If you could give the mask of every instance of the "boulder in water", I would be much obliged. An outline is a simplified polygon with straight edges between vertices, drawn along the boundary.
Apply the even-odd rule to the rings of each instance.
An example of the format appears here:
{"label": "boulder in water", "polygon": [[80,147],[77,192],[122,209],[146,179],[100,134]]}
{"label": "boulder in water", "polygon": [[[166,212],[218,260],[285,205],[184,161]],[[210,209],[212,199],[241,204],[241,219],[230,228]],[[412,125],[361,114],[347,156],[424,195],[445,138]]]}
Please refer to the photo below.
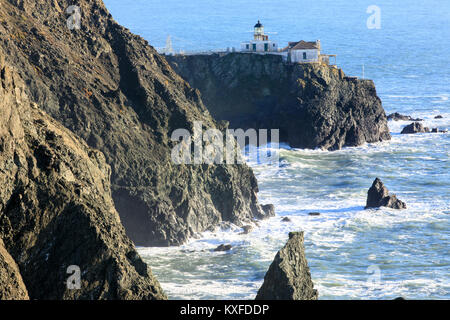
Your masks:
{"label": "boulder in water", "polygon": [[268,204],[264,205],[261,205],[261,207],[264,213],[266,218],[275,216],[275,209],[273,204]]}
{"label": "boulder in water", "polygon": [[226,244],[228,245],[222,244],[220,245],[216,248],[213,250],[216,252],[224,251],[228,251],[232,249],[232,245]]}
{"label": "boulder in water", "polygon": [[401,134],[408,134],[423,133],[430,132],[429,128],[428,127],[424,127],[421,123],[417,122],[413,122],[402,129]]}
{"label": "boulder in water", "polygon": [[244,231],[239,234],[248,234],[253,230],[253,226],[250,225],[246,225],[242,227],[243,230]]}
{"label": "boulder in water", "polygon": [[390,195],[388,190],[379,178],[376,178],[368,192],[367,202],[365,209],[372,208],[382,207],[382,206],[391,208],[396,209],[406,209],[406,204],[397,198],[396,195]]}

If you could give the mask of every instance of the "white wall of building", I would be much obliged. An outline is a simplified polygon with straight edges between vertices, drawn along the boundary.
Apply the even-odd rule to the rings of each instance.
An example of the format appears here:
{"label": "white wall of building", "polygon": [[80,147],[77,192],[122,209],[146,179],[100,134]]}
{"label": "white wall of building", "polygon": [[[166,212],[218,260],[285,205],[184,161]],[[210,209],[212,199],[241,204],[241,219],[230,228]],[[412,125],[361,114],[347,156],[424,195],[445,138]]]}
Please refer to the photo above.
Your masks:
{"label": "white wall of building", "polygon": [[[278,47],[277,43],[275,43],[269,40],[270,41],[253,41],[245,42],[241,43],[241,51],[246,52],[269,52],[278,51]],[[266,44],[267,46],[267,51],[266,48]]]}
{"label": "white wall of building", "polygon": [[300,62],[298,63],[306,62],[304,63],[311,62],[318,62],[319,60],[319,50],[315,49],[304,49],[300,50],[291,50],[290,53],[290,58],[291,62]]}

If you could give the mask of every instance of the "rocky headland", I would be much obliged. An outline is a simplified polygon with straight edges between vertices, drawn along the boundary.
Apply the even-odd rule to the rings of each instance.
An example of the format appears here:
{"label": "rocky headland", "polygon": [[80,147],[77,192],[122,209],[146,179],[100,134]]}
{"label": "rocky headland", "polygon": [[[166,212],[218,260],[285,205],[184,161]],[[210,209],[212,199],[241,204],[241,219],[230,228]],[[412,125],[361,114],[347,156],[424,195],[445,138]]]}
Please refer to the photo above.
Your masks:
{"label": "rocky headland", "polygon": [[199,89],[206,106],[215,118],[229,121],[231,128],[280,129],[280,141],[288,143],[291,147],[333,150],[340,149],[345,146],[356,146],[369,142],[376,142],[390,139],[386,115],[376,91],[373,81],[347,77],[341,69],[323,64],[286,64],[280,56],[237,53],[231,53],[224,55],[215,54],[209,55],[186,55],[166,56],[173,69],[195,88]]}

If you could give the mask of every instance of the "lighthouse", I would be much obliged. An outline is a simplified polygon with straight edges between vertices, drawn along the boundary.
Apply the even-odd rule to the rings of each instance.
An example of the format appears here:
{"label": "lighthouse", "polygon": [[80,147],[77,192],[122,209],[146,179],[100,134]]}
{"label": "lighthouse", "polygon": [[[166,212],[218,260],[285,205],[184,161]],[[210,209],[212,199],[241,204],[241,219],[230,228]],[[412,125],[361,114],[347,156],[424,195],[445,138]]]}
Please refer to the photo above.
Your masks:
{"label": "lighthouse", "polygon": [[255,52],[259,53],[270,52],[274,52],[278,51],[278,47],[277,43],[270,41],[268,36],[264,32],[264,27],[259,20],[254,26],[254,35],[253,40],[241,43],[241,52]]}
{"label": "lighthouse", "polygon": [[259,19],[256,25],[255,23],[254,30],[254,40],[257,41],[263,41],[268,40],[268,35],[267,37],[264,33],[264,26],[260,23]]}

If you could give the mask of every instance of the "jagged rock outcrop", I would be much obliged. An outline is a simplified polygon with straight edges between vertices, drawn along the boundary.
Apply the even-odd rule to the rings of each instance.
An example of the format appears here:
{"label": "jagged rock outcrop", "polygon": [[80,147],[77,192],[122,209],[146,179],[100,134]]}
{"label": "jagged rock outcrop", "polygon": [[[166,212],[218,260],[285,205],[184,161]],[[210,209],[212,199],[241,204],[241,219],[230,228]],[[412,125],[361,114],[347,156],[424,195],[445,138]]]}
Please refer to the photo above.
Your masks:
{"label": "jagged rock outcrop", "polygon": [[305,255],[304,240],[304,236],[303,232],[290,232],[289,239],[285,246],[277,253],[264,278],[263,284],[257,293],[256,300],[318,300],[318,292],[314,287]]}
{"label": "jagged rock outcrop", "polygon": [[345,76],[342,70],[321,64],[285,64],[280,56],[237,53],[232,53],[225,55],[189,55],[165,56],[175,71],[194,87],[200,90],[206,106],[217,119],[230,121],[230,128],[280,129],[280,141],[289,143],[290,147],[307,148],[321,148],[329,150],[336,150],[346,146],[356,146],[368,142],[376,142],[390,139],[385,112],[377,95],[374,83],[370,80],[359,80]]}
{"label": "jagged rock outcrop", "polygon": [[406,205],[402,200],[397,199],[396,195],[390,195],[388,190],[379,178],[376,178],[373,183],[371,187],[368,191],[368,195],[365,209],[371,208],[386,207],[396,209],[406,209]]}
{"label": "jagged rock outcrop", "polygon": [[[30,299],[162,299],[166,297],[147,265],[140,258],[133,244],[126,234],[112,200],[109,177],[111,171],[102,153],[89,147],[72,133],[40,109],[38,105],[30,101],[26,93],[25,84],[14,68],[9,67],[4,60],[5,52],[0,46],[0,240],[0,297],[27,298],[27,291]],[[66,272],[71,265],[79,266],[81,289],[69,289],[66,283],[70,275]],[[3,278],[5,269],[11,277],[6,285]]]}
{"label": "jagged rock outcrop", "polygon": [[171,160],[171,150],[179,142],[170,140],[174,129],[186,129],[192,133],[195,121],[200,121],[205,129],[224,128],[213,119],[203,104],[198,91],[192,88],[175,73],[168,64],[147,42],[116,23],[108,12],[101,0],[81,0],[74,3],[81,9],[81,28],[70,30],[66,21],[71,15],[64,12],[74,2],[67,0],[50,1],[14,0],[0,0],[0,46],[4,48],[9,61],[18,71],[26,82],[28,96],[50,115],[87,142],[91,146],[103,152],[112,170],[111,175],[113,198],[127,233],[137,245],[178,245],[196,233],[212,228],[222,221],[234,222],[239,225],[265,215],[257,201],[257,182],[251,169],[245,165],[207,165],[174,164]]}
{"label": "jagged rock outcrop", "polygon": [[17,265],[14,260],[9,254],[4,247],[2,239],[0,237],[0,300],[28,300],[29,298],[27,290],[21,276],[20,271]]}
{"label": "jagged rock outcrop", "polygon": [[425,133],[430,132],[429,128],[428,127],[424,127],[423,124],[422,124],[418,122],[414,122],[406,126],[402,129],[401,134],[406,134]]}
{"label": "jagged rock outcrop", "polygon": [[423,119],[417,118],[412,118],[411,116],[407,115],[403,115],[397,112],[396,112],[387,116],[388,121],[389,120],[400,121],[398,120],[407,121],[423,121]]}

